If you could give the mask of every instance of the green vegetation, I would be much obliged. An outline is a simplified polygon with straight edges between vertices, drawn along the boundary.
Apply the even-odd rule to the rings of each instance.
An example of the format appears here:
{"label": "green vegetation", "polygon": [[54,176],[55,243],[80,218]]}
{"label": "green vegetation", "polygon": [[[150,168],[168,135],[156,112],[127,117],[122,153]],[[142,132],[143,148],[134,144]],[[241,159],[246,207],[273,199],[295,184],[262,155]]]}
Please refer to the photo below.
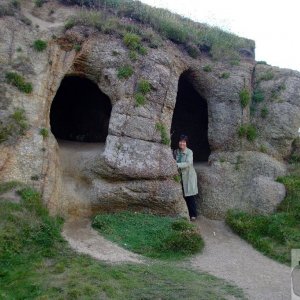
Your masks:
{"label": "green vegetation", "polygon": [[144,105],[146,101],[145,96],[141,93],[137,93],[136,92],[135,97],[136,106],[140,106]]}
{"label": "green vegetation", "polygon": [[143,255],[154,258],[167,259],[179,259],[201,251],[204,245],[202,238],[196,230],[196,227],[184,219],[176,219],[168,217],[164,217],[148,214],[129,212],[121,212],[121,213],[97,215],[93,221],[93,227],[97,229],[107,238],[130,250]]}
{"label": "green vegetation", "polygon": [[[244,39],[215,27],[211,27],[204,24],[197,23],[181,16],[170,12],[164,9],[155,8],[137,1],[119,0],[59,0],[63,3],[81,5],[91,8],[99,8],[97,23],[89,21],[84,25],[96,25],[96,29],[104,31],[107,23],[110,23],[109,29],[109,33],[115,33],[119,34],[125,31],[143,36],[146,36],[139,27],[141,24],[150,26],[154,32],[158,34],[163,38],[167,38],[175,43],[182,44],[187,51],[194,56],[201,50],[208,52],[215,59],[239,59],[239,49],[244,48],[254,48],[254,43],[250,40]],[[84,26],[83,21],[81,17],[75,16],[72,21],[73,25],[80,23]],[[128,24],[120,21],[121,18],[131,18],[135,23]],[[68,23],[70,29],[71,23]]]}
{"label": "green vegetation", "polygon": [[129,53],[129,57],[131,61],[136,61],[138,57],[137,52],[133,50],[132,49]]}
{"label": "green vegetation", "polygon": [[261,116],[262,118],[266,118],[268,116],[269,112],[268,108],[265,106],[261,109]]}
{"label": "green vegetation", "polygon": [[75,44],[73,47],[76,52],[80,52],[81,50],[81,45],[79,44]]}
{"label": "green vegetation", "polygon": [[247,88],[243,88],[245,89],[242,89],[239,95],[241,105],[244,109],[250,102],[250,93],[248,89]]}
{"label": "green vegetation", "polygon": [[261,103],[260,102],[264,101],[265,97],[264,93],[260,88],[256,88],[253,93],[252,98],[253,102],[257,103]]}
{"label": "green vegetation", "polygon": [[37,40],[35,40],[33,44],[33,48],[37,51],[40,52],[44,51],[47,47],[47,42],[39,39]]}
{"label": "green vegetation", "polygon": [[114,265],[102,263],[87,256],[78,254],[71,250],[61,236],[62,219],[50,217],[41,202],[40,195],[34,190],[17,183],[0,183],[0,193],[16,188],[21,189],[19,193],[21,198],[20,203],[12,203],[0,197],[0,299],[7,299],[117,299],[181,299],[185,298],[194,299],[211,299],[234,298],[245,299],[242,290],[210,275],[205,273],[201,273],[185,268],[181,268],[164,262],[147,264],[128,264]]}
{"label": "green vegetation", "polygon": [[160,132],[161,136],[161,140],[162,144],[166,145],[170,145],[170,138],[167,132],[165,125],[162,123],[156,123],[156,130],[158,130]]}
{"label": "green vegetation", "polygon": [[134,50],[138,50],[141,46],[141,37],[136,34],[127,32],[129,33],[126,33],[123,39],[124,44],[129,48],[127,49]]}
{"label": "green vegetation", "polygon": [[207,65],[203,67],[203,70],[206,72],[211,72],[212,70],[212,69],[211,65]]}
{"label": "green vegetation", "polygon": [[14,15],[16,11],[16,7],[12,4],[14,3],[1,3],[0,6],[0,17],[7,16],[12,16]]}
{"label": "green vegetation", "polygon": [[151,86],[149,82],[148,81],[143,79],[144,80],[140,80],[137,85],[137,91],[142,94],[144,95],[148,94],[151,90]]}
{"label": "green vegetation", "polygon": [[230,73],[228,72],[224,72],[218,76],[220,77],[218,78],[223,79],[228,79],[230,77]]}
{"label": "green vegetation", "polygon": [[42,135],[44,139],[48,137],[49,136],[49,132],[47,128],[41,128],[40,131],[40,135]]}
{"label": "green vegetation", "polygon": [[134,72],[132,67],[129,65],[125,65],[121,67],[118,70],[118,75],[117,73],[118,78],[123,79],[127,79],[132,76]]}
{"label": "green vegetation", "polygon": [[48,2],[46,1],[48,0],[34,0],[35,6],[38,7],[42,7],[44,3]]}
{"label": "green vegetation", "polygon": [[177,174],[173,176],[174,181],[178,183],[182,182],[181,181],[181,178],[179,174]]}
{"label": "green vegetation", "polygon": [[260,149],[259,147],[260,152],[265,153],[269,152],[268,151],[266,146],[264,145],[260,145]]}
{"label": "green vegetation", "polygon": [[267,65],[267,62],[265,61],[257,61],[256,64]]}
{"label": "green vegetation", "polygon": [[295,166],[295,173],[287,176],[278,178],[278,181],[284,184],[287,190],[287,196],[279,206],[275,213],[268,215],[252,214],[240,211],[230,211],[227,213],[226,222],[230,225],[233,230],[250,243],[257,249],[266,255],[283,263],[290,264],[290,252],[292,248],[300,248],[300,175],[299,171],[300,169],[299,164]]}
{"label": "green vegetation", "polygon": [[10,137],[16,137],[22,135],[24,135],[26,130],[28,129],[28,125],[24,110],[19,108],[17,108],[6,120],[0,121],[0,143],[9,140]]}
{"label": "green vegetation", "polygon": [[274,77],[274,72],[273,74],[272,70],[268,70],[259,77],[259,81],[265,81],[272,80]]}
{"label": "green vegetation", "polygon": [[257,131],[255,126],[251,124],[244,124],[239,127],[238,132],[239,137],[245,137],[250,141],[252,142],[253,141],[257,138]]}
{"label": "green vegetation", "polygon": [[190,56],[193,58],[198,58],[201,53],[201,52],[198,47],[192,44],[187,44],[186,47],[185,47],[188,54]]}
{"label": "green vegetation", "polygon": [[18,88],[18,90],[24,93],[29,94],[32,92],[33,88],[31,83],[25,81],[23,77],[19,74],[15,72],[7,72],[6,75],[6,79],[8,83]]}

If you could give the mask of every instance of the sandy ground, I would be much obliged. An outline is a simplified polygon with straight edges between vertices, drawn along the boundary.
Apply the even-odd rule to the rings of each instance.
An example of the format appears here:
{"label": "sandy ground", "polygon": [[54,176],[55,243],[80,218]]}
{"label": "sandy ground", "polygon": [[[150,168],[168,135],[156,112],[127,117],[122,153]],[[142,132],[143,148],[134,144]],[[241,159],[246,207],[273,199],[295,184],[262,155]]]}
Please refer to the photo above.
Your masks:
{"label": "sandy ground", "polygon": [[290,293],[291,287],[291,283],[290,268],[282,264],[276,262],[258,252],[250,245],[233,233],[229,227],[222,221],[211,220],[201,216],[196,223],[205,242],[205,247],[203,253],[192,258],[190,264],[195,268],[209,273],[233,283],[242,288],[249,299],[270,300],[274,300],[291,299]]}
{"label": "sandy ground", "polygon": [[68,241],[71,247],[75,250],[80,253],[88,254],[94,258],[103,261],[113,263],[127,262],[138,263],[142,263],[142,258],[136,254],[130,252],[109,241],[105,239],[96,231],[91,227],[89,219],[70,219],[64,224],[63,233],[64,238]]}

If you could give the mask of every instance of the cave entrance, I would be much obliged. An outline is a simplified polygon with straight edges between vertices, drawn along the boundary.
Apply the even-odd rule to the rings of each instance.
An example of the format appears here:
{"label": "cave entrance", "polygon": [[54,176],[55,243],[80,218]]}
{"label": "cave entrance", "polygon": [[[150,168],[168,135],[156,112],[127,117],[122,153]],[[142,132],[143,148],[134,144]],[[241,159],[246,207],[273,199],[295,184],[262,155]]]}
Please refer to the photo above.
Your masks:
{"label": "cave entrance", "polygon": [[109,121],[112,107],[109,97],[102,92],[94,82],[84,77],[74,76],[66,76],[62,81],[60,86],[53,101],[50,112],[50,117],[51,131],[57,139],[72,141],[94,143],[104,143],[106,139],[108,132]]}
{"label": "cave entrance", "polygon": [[179,78],[177,98],[172,120],[171,131],[172,136],[171,141],[172,150],[178,148],[178,141],[181,134],[187,135],[189,139],[188,147],[193,151],[194,157],[194,162],[207,162],[211,151],[208,140],[208,111],[207,102],[194,88],[190,78],[190,71],[185,71]]}

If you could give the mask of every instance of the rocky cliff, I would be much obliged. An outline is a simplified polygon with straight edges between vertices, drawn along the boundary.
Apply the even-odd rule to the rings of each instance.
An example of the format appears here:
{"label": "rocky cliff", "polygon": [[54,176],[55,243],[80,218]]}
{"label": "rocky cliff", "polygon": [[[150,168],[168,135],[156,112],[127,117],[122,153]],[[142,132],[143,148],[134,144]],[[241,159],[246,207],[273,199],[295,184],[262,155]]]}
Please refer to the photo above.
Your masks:
{"label": "rocky cliff", "polygon": [[[295,150],[300,122],[300,74],[295,71],[273,67],[254,60],[254,45],[252,41],[241,42],[233,54],[216,57],[218,45],[205,43],[196,47],[163,37],[148,25],[127,17],[114,16],[112,11],[105,11],[99,25],[99,13],[74,6],[66,6],[54,0],[35,6],[29,1],[4,2],[0,8],[0,101],[0,176],[1,180],[17,180],[32,184],[42,192],[44,201],[53,214],[91,214],[95,211],[112,211],[125,209],[146,210],[156,213],[174,215],[187,214],[180,184],[176,181],[177,170],[170,147],[170,138],[175,146],[181,125],[193,139],[192,150],[200,155],[196,160],[200,198],[199,205],[203,214],[213,218],[222,218],[229,207],[266,213],[273,211],[285,195],[284,186],[276,181],[277,177],[285,174],[288,160]],[[111,108],[104,108],[105,112],[94,119],[91,113],[82,121],[72,121],[72,127],[66,124],[72,114],[83,116],[88,106],[94,111],[88,98],[94,97],[83,81],[89,81],[92,89],[99,90],[101,102],[105,96]],[[105,136],[95,130],[88,140],[79,130],[89,123],[91,129],[107,125]],[[95,144],[89,149],[78,150],[79,141],[95,142],[104,144]],[[81,92],[86,103],[81,106],[75,103]],[[62,136],[74,142],[67,144],[59,140]],[[180,110],[176,113],[177,101],[183,101]],[[65,91],[66,80],[74,80]],[[184,111],[185,102],[190,111]],[[201,155],[205,146],[207,155]],[[199,110],[192,107],[202,104]],[[195,104],[188,104],[193,97]],[[176,129],[170,136],[171,127]],[[60,108],[62,101],[68,101]]]}

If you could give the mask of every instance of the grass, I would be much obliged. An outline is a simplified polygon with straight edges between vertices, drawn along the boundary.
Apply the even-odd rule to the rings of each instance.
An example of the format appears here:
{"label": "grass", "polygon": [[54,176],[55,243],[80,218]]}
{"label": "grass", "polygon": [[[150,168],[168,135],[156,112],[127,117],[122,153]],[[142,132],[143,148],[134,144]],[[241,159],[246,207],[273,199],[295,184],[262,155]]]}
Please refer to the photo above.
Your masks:
{"label": "grass", "polygon": [[119,68],[118,67],[118,71],[117,75],[119,79],[126,79],[130,78],[133,74],[134,73],[133,68],[129,65],[125,65],[123,66]]}
{"label": "grass", "polygon": [[149,82],[147,80],[141,79],[143,80],[138,81],[137,87],[137,91],[142,94],[144,95],[148,94],[151,90],[151,86]]}
{"label": "grass", "polygon": [[[136,34],[136,26],[141,24],[145,27],[149,27],[163,38],[167,38],[175,43],[183,45],[192,56],[196,56],[200,51],[204,49],[215,59],[235,59],[239,58],[239,49],[244,48],[255,48],[253,41],[241,38],[231,33],[224,31],[219,28],[210,26],[192,21],[177,14],[172,13],[166,9],[155,8],[137,1],[119,0],[60,0],[65,4],[71,4],[82,5],[91,8],[102,10],[103,21],[98,21],[102,24],[97,28],[103,30],[104,24],[113,20],[113,24],[110,28],[110,33],[119,31],[121,26],[125,29],[124,22],[119,21],[126,18],[130,18],[131,22],[128,26],[127,32]],[[73,17],[74,23],[78,23],[76,21]]]}
{"label": "grass", "polygon": [[224,72],[220,74],[219,77],[221,79],[228,79],[230,77],[230,73],[228,72]]}
{"label": "grass", "polygon": [[141,93],[136,93],[135,96],[135,100],[136,106],[140,106],[144,105],[146,101],[145,96]]}
{"label": "grass", "polygon": [[161,140],[162,144],[166,145],[170,145],[171,141],[168,132],[167,134],[166,126],[162,123],[156,123],[156,130],[158,130],[159,131],[161,136]]}
{"label": "grass", "polygon": [[259,77],[259,81],[268,81],[273,79],[274,77],[274,72],[273,74],[272,70],[269,70],[265,72]]}
{"label": "grass", "polygon": [[268,108],[265,106],[261,109],[261,116],[262,118],[266,118],[268,116],[269,112]]}
{"label": "grass", "polygon": [[93,221],[93,227],[99,230],[107,238],[132,251],[151,258],[170,259],[179,259],[198,252],[202,250],[204,243],[201,237],[194,226],[184,219],[176,219],[168,217],[162,217],[149,214],[136,213],[132,212],[122,212],[114,214],[105,214],[96,216]]}
{"label": "grass", "polygon": [[27,129],[28,129],[28,125],[24,110],[19,108],[17,108],[6,120],[0,121],[0,143],[4,142],[8,140],[12,137],[16,137],[22,135],[24,135]]}
{"label": "grass", "polygon": [[257,131],[255,126],[251,124],[244,124],[239,127],[238,132],[239,137],[246,137],[249,141],[253,142],[257,137]]}
{"label": "grass", "polygon": [[24,93],[29,94],[32,92],[33,88],[31,83],[30,82],[26,82],[24,78],[19,74],[15,72],[7,72],[5,76],[8,83],[16,87],[17,87],[18,90]]}
{"label": "grass", "polygon": [[291,249],[296,248],[300,248],[300,166],[298,163],[294,169],[295,174],[291,174],[287,176],[278,178],[278,181],[284,184],[287,190],[287,195],[277,209],[277,211],[269,215],[252,214],[240,211],[236,211],[232,210],[227,213],[226,221],[234,231],[250,243],[257,249],[266,255],[282,263],[290,264],[291,259],[290,254]]}
{"label": "grass", "polygon": [[40,52],[44,51],[47,47],[47,42],[39,39],[37,40],[35,40],[33,44],[33,48],[37,51]]}
{"label": "grass", "polygon": [[211,72],[212,70],[212,69],[211,65],[207,65],[203,67],[203,70],[206,72]]}
{"label": "grass", "polygon": [[[21,197],[21,203],[11,203],[0,197],[0,299],[13,299],[130,299],[219,299],[232,298],[245,299],[242,290],[222,280],[208,274],[195,271],[169,263],[129,264],[112,265],[99,262],[87,256],[78,254],[71,250],[61,236],[62,219],[51,217],[41,203],[40,194],[31,188],[23,186],[19,193]],[[0,183],[0,190],[7,190],[8,186],[15,187],[15,183]]]}
{"label": "grass", "polygon": [[265,98],[264,92],[261,89],[257,88],[256,88],[253,93],[252,98],[253,102],[258,103],[263,102]]}
{"label": "grass", "polygon": [[244,109],[250,102],[250,93],[248,89],[244,88],[240,91],[239,96],[241,105]]}
{"label": "grass", "polygon": [[44,139],[48,137],[49,135],[49,130],[46,128],[41,128],[39,132],[40,134],[40,136],[41,134]]}

